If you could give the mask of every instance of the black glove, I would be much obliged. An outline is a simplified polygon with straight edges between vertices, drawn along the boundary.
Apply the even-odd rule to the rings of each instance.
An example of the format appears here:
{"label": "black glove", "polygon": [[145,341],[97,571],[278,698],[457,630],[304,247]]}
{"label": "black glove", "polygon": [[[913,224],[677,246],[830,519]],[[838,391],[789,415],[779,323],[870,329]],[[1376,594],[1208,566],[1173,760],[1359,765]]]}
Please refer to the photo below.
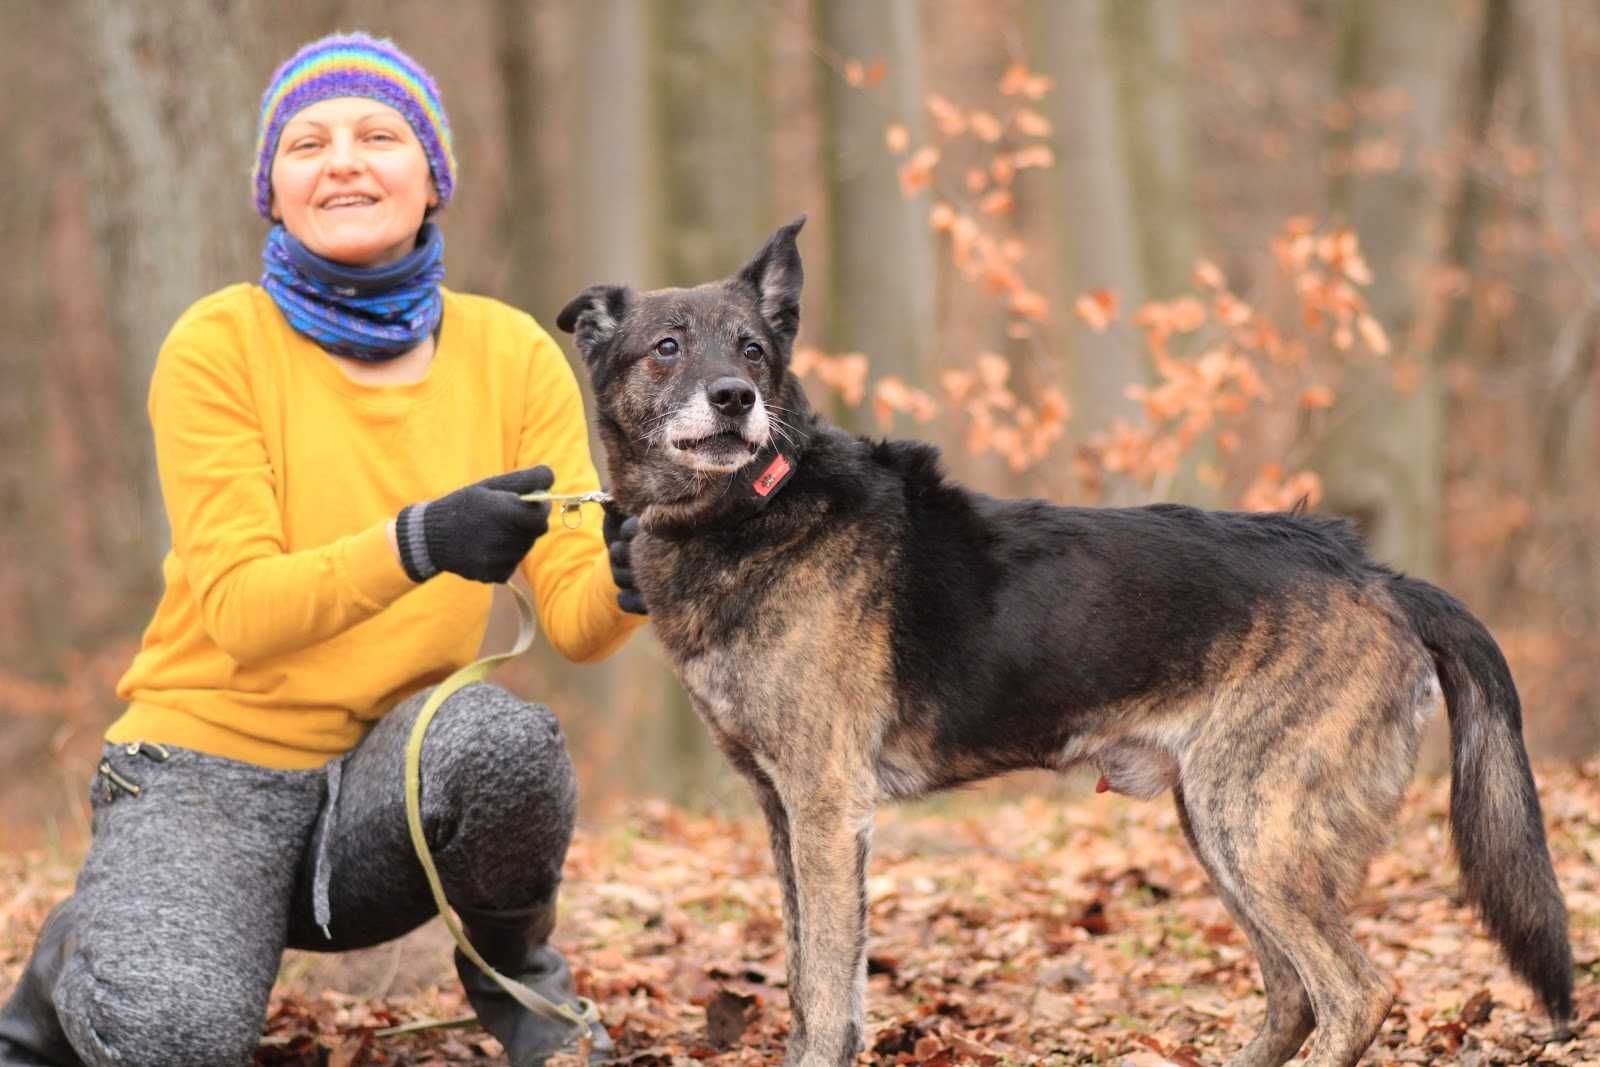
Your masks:
{"label": "black glove", "polygon": [[413,581],[422,582],[445,570],[475,581],[494,583],[508,581],[537,538],[547,530],[550,504],[521,501],[518,495],[549,489],[555,480],[551,469],[543,465],[487,478],[432,501],[410,505],[398,514],[396,532],[403,568]]}
{"label": "black glove", "polygon": [[631,541],[639,531],[639,519],[626,515],[610,503],[604,506],[603,536],[607,544],[613,578],[619,588],[618,603],[623,611],[647,616],[648,610],[642,595],[637,588],[631,568]]}

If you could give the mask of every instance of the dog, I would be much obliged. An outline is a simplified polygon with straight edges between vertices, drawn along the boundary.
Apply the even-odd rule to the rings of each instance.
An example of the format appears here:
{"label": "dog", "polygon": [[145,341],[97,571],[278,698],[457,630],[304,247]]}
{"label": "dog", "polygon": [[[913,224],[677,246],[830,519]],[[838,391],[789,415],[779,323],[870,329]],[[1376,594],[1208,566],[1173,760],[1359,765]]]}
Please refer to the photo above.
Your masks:
{"label": "dog", "polygon": [[591,285],[564,307],[556,323],[574,336],[593,387],[597,423],[617,504],[640,522],[630,561],[662,646],[719,748],[751,785],[767,822],[783,900],[792,1019],[785,1063],[797,1067],[850,1065],[864,1045],[866,878],[874,807],[1021,768],[1095,767],[1108,789],[1146,799],[1171,790],[1186,839],[1259,958],[1267,1018],[1234,1067],[1277,1067],[1316,1030],[1309,1066],[1354,1065],[1386,1019],[1394,997],[1347,927],[1346,909],[1394,818],[1415,763],[1421,729],[1443,702],[1452,725],[1452,827],[1465,893],[1561,1033],[1571,1023],[1573,972],[1564,903],[1552,869],[1508,665],[1488,631],[1450,594],[1372,561],[1347,522],[1300,513],[1244,514],[1181,507],[1085,508],[989,497],[949,481],[931,445],[853,437],[813,414],[790,367],[804,273],[796,241],[804,217],[776,231],[749,263],[724,281],[641,293],[619,285]]}

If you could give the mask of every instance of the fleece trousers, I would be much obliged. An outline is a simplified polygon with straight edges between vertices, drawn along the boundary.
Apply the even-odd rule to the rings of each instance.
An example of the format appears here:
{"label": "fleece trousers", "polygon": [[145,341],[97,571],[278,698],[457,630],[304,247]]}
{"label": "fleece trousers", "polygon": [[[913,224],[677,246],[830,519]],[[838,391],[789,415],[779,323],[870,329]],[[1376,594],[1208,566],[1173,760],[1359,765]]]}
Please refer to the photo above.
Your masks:
{"label": "fleece trousers", "polygon": [[[91,789],[93,838],[73,894],[52,918],[67,922],[64,958],[53,970],[53,1001],[62,1031],[83,1062],[97,1067],[213,1067],[250,1063],[284,947],[330,952],[370,946],[405,934],[437,913],[407,832],[403,794],[404,749],[426,692],[397,706],[350,754],[315,771],[276,771],[168,745],[108,745]],[[421,755],[421,808],[425,832],[450,903],[464,914],[518,914],[553,901],[575,820],[575,778],[559,725],[551,712],[487,683],[453,693],[430,724]]]}

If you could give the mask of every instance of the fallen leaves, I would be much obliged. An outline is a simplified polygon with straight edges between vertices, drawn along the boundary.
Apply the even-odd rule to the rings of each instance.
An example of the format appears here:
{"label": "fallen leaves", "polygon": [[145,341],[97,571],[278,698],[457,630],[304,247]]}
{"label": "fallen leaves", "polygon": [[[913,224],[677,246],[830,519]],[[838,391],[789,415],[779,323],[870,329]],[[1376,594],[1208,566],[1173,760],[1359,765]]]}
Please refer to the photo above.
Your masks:
{"label": "fallen leaves", "polygon": [[[1222,1063],[1250,1038],[1266,1010],[1252,953],[1187,850],[1170,804],[1078,795],[1042,776],[1018,787],[985,789],[948,803],[879,813],[869,880],[868,1051],[863,1062],[895,1065],[1108,1064],[1191,1066]],[[572,964],[580,992],[594,999],[628,1067],[742,1067],[779,1062],[789,1022],[780,905],[763,829],[754,821],[703,818],[655,802],[639,804],[625,821],[580,832],[569,855],[557,939]],[[1445,780],[1414,787],[1353,915],[1356,934],[1398,999],[1364,1064],[1538,1063],[1574,1067],[1600,1058],[1600,762],[1579,770],[1544,769],[1538,774],[1552,853],[1570,910],[1580,1033],[1569,1041],[1540,1043],[1545,1021],[1458,896],[1444,825],[1449,785]],[[266,1065],[447,1065],[496,1062],[498,1043],[475,1028],[433,1029],[382,1039],[375,1032],[396,1023],[453,1018],[468,1010],[454,982],[370,1001],[286,979],[275,992],[256,1063]],[[45,911],[70,889],[71,871],[36,854],[0,855],[0,899],[24,902],[0,913],[0,999],[9,992]],[[436,959],[425,972],[448,973],[449,942],[435,940]],[[566,1056],[551,1067],[576,1067]]]}

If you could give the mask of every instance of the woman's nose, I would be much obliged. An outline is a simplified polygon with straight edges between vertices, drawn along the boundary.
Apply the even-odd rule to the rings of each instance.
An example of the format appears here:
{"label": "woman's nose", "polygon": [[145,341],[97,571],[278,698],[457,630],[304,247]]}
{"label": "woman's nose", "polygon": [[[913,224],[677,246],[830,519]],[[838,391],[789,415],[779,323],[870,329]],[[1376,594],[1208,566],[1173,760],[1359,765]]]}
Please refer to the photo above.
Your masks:
{"label": "woman's nose", "polygon": [[329,158],[329,170],[335,173],[346,173],[358,171],[365,165],[353,137],[337,135],[331,140]]}

